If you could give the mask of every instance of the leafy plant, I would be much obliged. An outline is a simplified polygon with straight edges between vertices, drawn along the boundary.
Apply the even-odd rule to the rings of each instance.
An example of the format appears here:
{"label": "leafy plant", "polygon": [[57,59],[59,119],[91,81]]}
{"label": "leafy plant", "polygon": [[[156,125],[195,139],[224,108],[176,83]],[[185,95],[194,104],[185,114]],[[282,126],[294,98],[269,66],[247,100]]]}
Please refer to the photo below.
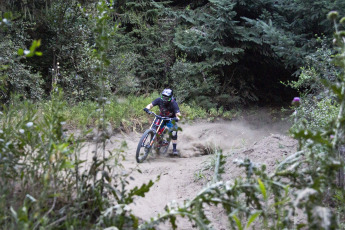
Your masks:
{"label": "leafy plant", "polygon": [[[96,141],[103,144],[101,148],[96,144],[96,150],[102,150],[101,154],[96,151],[89,168],[85,159],[80,156],[80,150],[85,139],[85,133],[81,133],[77,138],[72,134],[68,136],[64,130],[65,120],[64,113],[65,103],[62,92],[57,86],[53,81],[50,101],[41,104],[41,108],[29,102],[22,103],[19,99],[5,108],[0,118],[1,178],[1,200],[0,225],[8,229],[34,229],[41,228],[50,229],[75,227],[80,228],[94,228],[98,229],[110,226],[115,226],[120,229],[137,228],[138,224],[138,218],[131,214],[127,204],[132,203],[135,196],[144,196],[153,184],[152,180],[147,184],[127,190],[129,174],[122,174],[120,161],[125,144],[115,154],[111,152],[105,153],[106,132],[104,132],[105,105],[106,101],[102,94],[98,101],[100,134]],[[109,17],[105,10],[110,8],[105,0],[97,4],[100,15],[95,31],[101,36],[98,44],[99,50],[95,50],[95,56],[100,62],[99,72],[100,84],[104,83],[103,66],[107,61],[102,48],[106,49],[106,40],[102,35],[102,28]],[[34,52],[40,43],[35,41],[27,54],[24,50],[20,50],[19,54],[27,55]]]}
{"label": "leafy plant", "polygon": [[336,117],[339,111],[339,105],[332,90],[331,91],[323,81],[333,82],[337,82],[337,74],[339,74],[339,69],[331,63],[332,51],[325,46],[325,40],[321,40],[323,45],[317,52],[306,57],[308,65],[307,67],[301,68],[301,73],[296,81],[291,81],[286,84],[288,86],[298,90],[302,99],[301,105],[294,108],[296,112],[293,118],[295,119],[295,123],[292,128],[292,130],[303,123],[310,129],[316,130],[326,125],[335,117]]}
{"label": "leafy plant", "polygon": [[[41,75],[33,72],[32,68],[27,68],[23,62],[34,55],[41,56],[42,54],[41,52],[36,50],[40,47],[40,40],[34,40],[31,44],[29,49],[22,50],[23,44],[11,41],[9,36],[5,36],[0,39],[0,79],[1,83],[0,90],[0,100],[4,103],[8,103],[10,99],[12,94],[20,94],[23,98],[31,100],[37,100],[42,98],[44,94],[42,87],[43,79]],[[18,50],[18,53],[13,52],[13,50]]]}

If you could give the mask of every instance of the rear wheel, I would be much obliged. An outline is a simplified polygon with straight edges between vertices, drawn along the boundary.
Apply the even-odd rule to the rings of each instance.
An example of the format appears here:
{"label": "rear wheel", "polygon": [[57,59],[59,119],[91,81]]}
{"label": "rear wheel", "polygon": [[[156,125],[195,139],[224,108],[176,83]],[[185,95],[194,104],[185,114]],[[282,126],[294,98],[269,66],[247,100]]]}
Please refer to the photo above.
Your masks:
{"label": "rear wheel", "polygon": [[141,163],[146,159],[150,152],[152,148],[152,146],[150,146],[150,144],[154,136],[154,131],[150,129],[149,129],[145,131],[143,135],[139,141],[137,148],[136,155],[136,161],[139,163]]}

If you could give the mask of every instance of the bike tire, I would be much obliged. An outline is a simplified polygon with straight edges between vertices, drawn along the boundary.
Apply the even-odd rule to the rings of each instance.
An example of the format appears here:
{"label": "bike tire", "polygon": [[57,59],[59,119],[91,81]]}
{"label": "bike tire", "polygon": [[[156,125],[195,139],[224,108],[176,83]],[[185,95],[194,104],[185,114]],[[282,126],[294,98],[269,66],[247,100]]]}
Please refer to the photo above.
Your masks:
{"label": "bike tire", "polygon": [[137,148],[136,155],[136,159],[137,163],[142,163],[147,157],[151,151],[152,150],[152,146],[149,146],[149,145],[153,138],[155,133],[154,132],[153,130],[149,129],[147,130],[146,130],[139,141]]}
{"label": "bike tire", "polygon": [[171,142],[171,138],[170,138],[167,130],[165,130],[161,138],[163,141],[167,141],[168,142],[167,145],[162,147],[156,148],[156,153],[162,155],[166,154],[170,146]]}

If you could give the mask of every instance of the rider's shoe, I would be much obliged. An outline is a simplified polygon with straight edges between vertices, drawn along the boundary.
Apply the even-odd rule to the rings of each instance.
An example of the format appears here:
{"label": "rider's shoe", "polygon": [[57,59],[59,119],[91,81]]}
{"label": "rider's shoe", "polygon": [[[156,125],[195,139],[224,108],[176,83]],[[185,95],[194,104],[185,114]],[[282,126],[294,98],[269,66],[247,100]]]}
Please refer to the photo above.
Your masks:
{"label": "rider's shoe", "polygon": [[175,150],[177,149],[173,150],[172,155],[174,156],[178,156],[179,154],[177,150]]}

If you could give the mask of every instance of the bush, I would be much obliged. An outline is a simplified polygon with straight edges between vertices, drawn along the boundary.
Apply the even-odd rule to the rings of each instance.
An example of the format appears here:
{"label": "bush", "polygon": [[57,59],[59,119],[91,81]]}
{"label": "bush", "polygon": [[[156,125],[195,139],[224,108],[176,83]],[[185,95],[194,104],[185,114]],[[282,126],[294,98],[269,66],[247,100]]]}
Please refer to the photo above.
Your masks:
{"label": "bush", "polygon": [[295,122],[293,129],[302,124],[315,131],[326,126],[339,112],[339,102],[335,99],[335,95],[324,82],[335,83],[337,79],[336,75],[340,72],[331,62],[332,51],[327,48],[323,39],[322,42],[322,48],[318,49],[315,53],[306,57],[309,66],[301,68],[301,73],[296,81],[290,81],[287,85],[299,91],[302,100],[300,106],[294,108],[295,112],[293,118]]}
{"label": "bush", "polygon": [[305,97],[302,99],[302,103],[300,107],[296,109],[294,116],[295,122],[291,128],[292,130],[297,129],[302,126],[315,131],[324,128],[338,115],[339,111],[339,104],[334,100],[329,98],[325,98],[318,101],[315,97]]}
{"label": "bush", "polygon": [[0,83],[1,83],[0,90],[0,99],[2,103],[7,102],[10,100],[12,94],[18,94],[22,95],[23,99],[39,100],[44,96],[43,81],[42,76],[31,68],[22,63],[25,62],[25,57],[20,57],[12,51],[21,48],[25,46],[22,44],[17,44],[9,39],[11,38],[6,36],[1,38],[0,39],[0,68]]}

